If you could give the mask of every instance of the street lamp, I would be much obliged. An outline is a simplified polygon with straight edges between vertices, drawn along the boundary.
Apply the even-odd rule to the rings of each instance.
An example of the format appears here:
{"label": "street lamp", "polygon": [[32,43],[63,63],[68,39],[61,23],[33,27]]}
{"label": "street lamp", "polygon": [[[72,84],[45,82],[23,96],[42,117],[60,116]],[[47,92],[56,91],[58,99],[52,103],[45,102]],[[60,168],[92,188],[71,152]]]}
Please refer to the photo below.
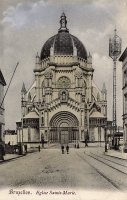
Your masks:
{"label": "street lamp", "polygon": [[21,105],[21,114],[22,112],[21,121],[21,130],[20,137],[19,150],[19,154],[22,155],[23,153],[23,96],[22,94]]}
{"label": "street lamp", "polygon": [[107,126],[105,124],[104,128],[105,134],[105,152],[107,152]]}

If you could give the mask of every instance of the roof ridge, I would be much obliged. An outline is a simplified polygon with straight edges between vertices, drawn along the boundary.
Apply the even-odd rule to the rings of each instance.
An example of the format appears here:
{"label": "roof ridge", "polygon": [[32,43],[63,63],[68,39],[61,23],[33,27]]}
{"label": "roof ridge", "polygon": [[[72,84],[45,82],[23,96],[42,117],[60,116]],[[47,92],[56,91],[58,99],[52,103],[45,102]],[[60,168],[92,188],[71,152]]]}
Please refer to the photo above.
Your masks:
{"label": "roof ridge", "polygon": [[4,86],[6,86],[6,83],[2,72],[0,68],[0,83]]}

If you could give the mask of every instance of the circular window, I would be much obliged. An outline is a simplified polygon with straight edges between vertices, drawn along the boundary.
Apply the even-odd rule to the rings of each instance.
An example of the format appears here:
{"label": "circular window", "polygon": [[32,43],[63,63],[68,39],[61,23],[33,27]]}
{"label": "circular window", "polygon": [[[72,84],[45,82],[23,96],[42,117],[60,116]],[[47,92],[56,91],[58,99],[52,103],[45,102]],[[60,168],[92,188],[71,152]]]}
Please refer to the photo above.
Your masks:
{"label": "circular window", "polygon": [[70,88],[71,84],[71,82],[69,78],[64,76],[62,78],[61,76],[58,80],[57,85],[58,88]]}

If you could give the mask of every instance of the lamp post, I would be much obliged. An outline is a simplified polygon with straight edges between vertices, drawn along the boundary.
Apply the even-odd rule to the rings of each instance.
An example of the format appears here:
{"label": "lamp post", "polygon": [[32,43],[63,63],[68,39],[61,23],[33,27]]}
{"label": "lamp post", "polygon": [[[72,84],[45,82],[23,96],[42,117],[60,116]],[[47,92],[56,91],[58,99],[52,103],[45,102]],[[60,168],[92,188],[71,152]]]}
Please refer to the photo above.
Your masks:
{"label": "lamp post", "polygon": [[117,60],[121,52],[121,42],[122,42],[120,37],[117,35],[117,31],[115,27],[114,34],[114,36],[113,37],[109,39],[109,56],[112,58],[113,62],[113,122],[112,120],[113,134],[112,144],[114,147],[115,143],[115,139],[114,136],[117,130],[117,126],[116,111],[116,76],[117,78],[116,73],[116,66]]}
{"label": "lamp post", "polygon": [[20,147],[19,154],[22,155],[23,153],[23,97],[22,95],[21,105],[22,103],[21,108],[22,115],[21,118],[21,127],[20,140],[20,144],[18,145],[20,145],[19,149]]}
{"label": "lamp post", "polygon": [[107,152],[107,126],[105,124],[104,128],[105,134],[105,152]]}

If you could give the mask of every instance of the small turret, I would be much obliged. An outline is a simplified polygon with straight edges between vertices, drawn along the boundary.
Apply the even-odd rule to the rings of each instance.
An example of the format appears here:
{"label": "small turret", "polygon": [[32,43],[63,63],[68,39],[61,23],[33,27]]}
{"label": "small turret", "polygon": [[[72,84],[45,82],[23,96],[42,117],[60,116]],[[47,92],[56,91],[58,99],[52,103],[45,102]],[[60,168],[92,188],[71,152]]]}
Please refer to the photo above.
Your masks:
{"label": "small turret", "polygon": [[101,90],[103,100],[105,100],[106,102],[107,98],[107,90],[105,84],[106,83],[103,83],[102,92]]}
{"label": "small turret", "polygon": [[23,116],[25,113],[25,109],[26,95],[27,91],[26,90],[24,82],[23,83],[21,91],[21,104],[22,112]]}
{"label": "small turret", "polygon": [[61,32],[66,31],[64,32],[69,32],[69,30],[67,28],[67,21],[65,13],[63,12],[61,16],[60,23],[60,29],[57,31]]}
{"label": "small turret", "polygon": [[21,94],[22,96],[26,94],[26,90],[24,82],[23,83],[21,91]]}
{"label": "small turret", "polygon": [[89,54],[87,58],[87,60],[88,64],[92,64],[92,56],[89,51]]}
{"label": "small turret", "polygon": [[37,51],[36,59],[35,68],[38,69],[40,68],[40,58],[38,53]]}

